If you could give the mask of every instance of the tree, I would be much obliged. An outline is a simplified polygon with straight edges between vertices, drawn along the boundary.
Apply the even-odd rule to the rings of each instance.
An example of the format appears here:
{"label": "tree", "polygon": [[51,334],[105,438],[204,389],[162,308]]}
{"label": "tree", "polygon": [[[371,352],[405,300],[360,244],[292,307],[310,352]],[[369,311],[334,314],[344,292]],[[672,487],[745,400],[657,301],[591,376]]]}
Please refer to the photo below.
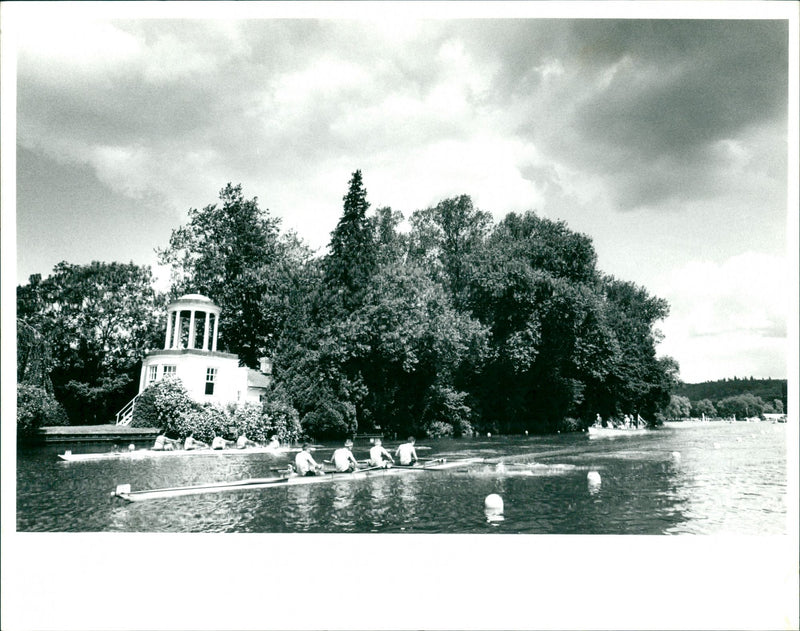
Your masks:
{"label": "tree", "polygon": [[68,424],[68,420],[62,407],[55,399],[52,394],[39,386],[27,383],[17,383],[17,440],[23,442],[31,441],[36,438],[38,431],[41,427],[64,425]]}
{"label": "tree", "polygon": [[358,411],[359,426],[369,428],[379,425],[384,431],[409,432],[423,431],[428,422],[446,419],[454,425],[456,434],[469,432],[472,412],[466,402],[466,394],[459,387],[465,372],[471,372],[480,367],[487,347],[487,330],[475,320],[453,308],[443,287],[434,282],[420,267],[394,264],[381,269],[367,290],[363,305],[337,326],[336,335],[346,355],[341,367],[349,377],[364,384],[366,392]]}
{"label": "tree", "polygon": [[377,208],[371,221],[373,221],[377,253],[377,265],[381,266],[396,263],[401,263],[405,260],[408,250],[408,237],[399,231],[399,226],[403,220],[403,214],[399,211],[394,211],[389,207]]}
{"label": "tree", "polygon": [[434,207],[414,212],[411,218],[410,253],[412,259],[432,272],[434,279],[443,283],[456,301],[461,300],[466,278],[466,269],[471,264],[469,256],[480,247],[488,233],[492,223],[492,219],[489,213],[474,208],[471,198],[466,194],[458,197],[442,200]]}
{"label": "tree", "polygon": [[673,358],[656,358],[656,346],[660,338],[660,333],[654,326],[669,314],[669,305],[665,300],[651,296],[646,289],[630,282],[618,280],[612,277],[604,277],[602,283],[606,309],[606,319],[614,333],[618,346],[618,351],[609,365],[609,372],[603,395],[603,416],[631,412],[640,414],[647,419],[655,416],[657,412],[669,404],[671,392],[677,384],[678,366]]}
{"label": "tree", "polygon": [[[136,394],[141,361],[149,349],[157,345],[163,334],[163,299],[153,290],[151,269],[132,264],[94,262],[88,265],[73,265],[63,262],[56,265],[51,276],[44,280],[38,275],[32,276],[28,285],[17,287],[17,315],[25,325],[39,332],[50,351],[49,373],[56,399],[62,404],[73,424],[92,424],[109,422],[117,411]],[[24,360],[27,372],[29,365],[29,354]],[[22,348],[31,349],[27,343]]]}
{"label": "tree", "polygon": [[[52,394],[53,388],[49,373],[52,368],[53,362],[50,346],[42,333],[23,320],[18,318],[17,323],[17,382],[37,386]],[[38,274],[31,278],[40,283],[41,278]],[[29,317],[33,314],[29,313]]]}
{"label": "tree", "polygon": [[704,399],[692,403],[692,415],[696,417],[700,417],[704,415],[707,417],[713,418],[717,416],[717,411],[710,399]]}
{"label": "tree", "polygon": [[209,296],[221,309],[219,334],[222,345],[239,356],[244,365],[256,368],[260,359],[274,349],[274,337],[285,314],[280,302],[282,272],[299,242],[292,236],[282,242],[278,232],[279,220],[259,208],[257,198],[244,199],[241,186],[228,183],[218,194],[222,205],[211,204],[201,210],[189,209],[189,223],[173,230],[168,248],[158,250],[160,263],[172,266],[172,297],[185,293],[199,293]]}
{"label": "tree", "polygon": [[762,415],[764,410],[765,405],[762,399],[750,393],[746,393],[741,395],[727,397],[717,402],[716,407],[720,416],[727,417],[747,418]]}
{"label": "tree", "polygon": [[594,251],[588,238],[570,232],[562,226],[528,213],[522,216],[510,214],[496,227],[483,246],[476,250],[467,266],[465,307],[491,330],[492,356],[480,377],[474,380],[473,388],[481,403],[485,423],[505,431],[551,431],[566,416],[587,415],[586,406],[591,405],[594,418],[597,398],[617,351],[617,343],[607,319],[605,302],[596,282]]}
{"label": "tree", "polygon": [[377,251],[374,222],[366,215],[370,205],[366,199],[367,192],[363,184],[361,171],[357,170],[352,175],[347,193],[343,198],[343,213],[335,229],[331,234],[329,253],[324,262],[325,276],[326,281],[331,290],[341,297],[342,304],[346,311],[352,310],[359,304],[368,283],[375,271],[377,263]]}
{"label": "tree", "polygon": [[668,419],[679,419],[688,418],[691,414],[691,404],[688,398],[677,395],[671,395],[669,404],[664,409],[663,415]]}

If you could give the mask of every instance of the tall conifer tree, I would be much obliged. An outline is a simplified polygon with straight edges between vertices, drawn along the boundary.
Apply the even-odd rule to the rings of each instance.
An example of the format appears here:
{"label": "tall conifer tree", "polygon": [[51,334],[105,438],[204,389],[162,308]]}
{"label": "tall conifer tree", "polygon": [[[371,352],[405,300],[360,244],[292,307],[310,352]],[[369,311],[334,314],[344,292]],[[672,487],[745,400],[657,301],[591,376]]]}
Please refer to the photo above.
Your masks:
{"label": "tall conifer tree", "polygon": [[326,280],[342,298],[343,306],[350,311],[359,304],[368,283],[375,270],[377,262],[377,250],[373,223],[365,216],[370,205],[366,198],[367,192],[363,185],[361,170],[356,170],[349,183],[349,190],[343,198],[344,203],[343,212],[335,230],[331,234],[330,251],[325,263]]}

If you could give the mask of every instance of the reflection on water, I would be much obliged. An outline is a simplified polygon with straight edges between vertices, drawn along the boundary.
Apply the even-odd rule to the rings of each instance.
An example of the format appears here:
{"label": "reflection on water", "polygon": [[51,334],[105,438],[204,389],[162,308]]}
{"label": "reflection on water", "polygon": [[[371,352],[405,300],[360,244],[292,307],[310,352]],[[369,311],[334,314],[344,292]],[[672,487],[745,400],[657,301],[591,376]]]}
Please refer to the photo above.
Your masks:
{"label": "reflection on water", "polygon": [[[585,435],[424,441],[431,457],[479,456],[489,460],[462,470],[428,471],[355,479],[338,479],[315,484],[182,497],[127,504],[109,495],[117,484],[130,483],[133,490],[272,476],[290,457],[261,454],[223,458],[215,456],[150,460],[66,463],[57,460],[54,446],[20,451],[17,472],[17,530],[25,531],[228,532],[359,532],[625,534],[785,533],[786,529],[786,425],[712,424],[667,427],[645,434],[612,440],[589,440]],[[486,515],[484,499],[491,494],[499,494],[505,503],[502,514]],[[321,447],[318,456],[328,458],[328,447]],[[91,450],[74,446],[74,452]]]}

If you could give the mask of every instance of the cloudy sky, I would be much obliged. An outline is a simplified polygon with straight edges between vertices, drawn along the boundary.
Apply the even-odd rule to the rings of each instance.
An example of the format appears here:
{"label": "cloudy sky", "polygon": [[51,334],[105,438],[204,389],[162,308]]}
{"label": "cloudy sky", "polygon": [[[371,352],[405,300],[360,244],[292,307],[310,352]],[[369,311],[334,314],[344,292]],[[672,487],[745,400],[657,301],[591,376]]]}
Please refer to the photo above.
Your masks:
{"label": "cloudy sky", "polygon": [[25,283],[32,273],[49,274],[56,262],[120,261],[155,264],[154,248],[166,246],[172,229],[185,222],[188,209],[214,203],[226,182],[241,183],[245,192],[322,253],[338,219],[351,172],[361,168],[372,207],[387,205],[408,215],[452,195],[470,194],[477,206],[500,219],[506,212],[533,210],[592,237],[602,271],[642,285],[672,304],[659,351],[677,358],[685,382],[737,376],[786,377],[789,264],[793,259],[787,242],[788,26],[786,20],[572,19],[505,18],[433,19],[408,7],[362,20],[326,16],[300,19],[194,19],[173,10],[169,19],[54,11],[17,22],[16,283]]}

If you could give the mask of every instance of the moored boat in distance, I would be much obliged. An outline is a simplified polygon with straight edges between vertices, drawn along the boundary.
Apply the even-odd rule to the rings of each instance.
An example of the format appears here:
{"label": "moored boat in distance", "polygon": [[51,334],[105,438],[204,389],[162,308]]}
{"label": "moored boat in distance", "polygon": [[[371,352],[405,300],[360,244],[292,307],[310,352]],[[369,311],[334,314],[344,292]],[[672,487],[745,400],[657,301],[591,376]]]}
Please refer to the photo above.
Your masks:
{"label": "moored boat in distance", "polygon": [[241,449],[233,448],[219,449],[169,450],[158,450],[146,449],[122,451],[77,454],[67,451],[63,454],[57,454],[60,460],[70,462],[113,460],[123,459],[128,460],[169,457],[178,457],[208,455],[231,456],[257,454],[267,454],[278,455],[300,451],[300,447],[281,447],[277,448],[267,447],[253,447]]}
{"label": "moored boat in distance", "polygon": [[635,428],[637,427],[625,428],[614,428],[591,426],[587,429],[589,438],[596,438],[626,436],[640,435],[651,431],[645,427]]}
{"label": "moored boat in distance", "polygon": [[442,457],[422,465],[383,467],[370,467],[350,472],[330,472],[323,475],[311,476],[290,476],[284,475],[268,478],[249,479],[229,482],[217,482],[199,485],[139,491],[131,491],[130,484],[117,485],[112,495],[128,502],[133,502],[157,499],[240,490],[254,490],[288,486],[323,483],[335,480],[352,480],[375,476],[387,476],[413,472],[438,471],[463,467],[482,462],[484,458],[466,458],[448,461]]}

